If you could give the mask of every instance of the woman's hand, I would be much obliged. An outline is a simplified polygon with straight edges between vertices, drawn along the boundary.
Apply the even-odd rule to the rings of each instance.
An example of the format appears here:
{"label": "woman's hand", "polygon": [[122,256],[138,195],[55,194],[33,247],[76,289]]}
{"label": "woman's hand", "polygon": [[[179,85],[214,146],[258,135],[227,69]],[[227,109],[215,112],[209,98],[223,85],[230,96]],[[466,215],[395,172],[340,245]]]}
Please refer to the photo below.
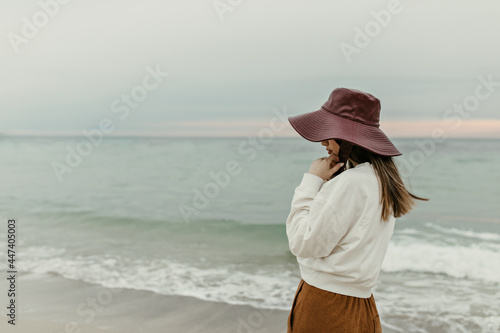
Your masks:
{"label": "woman's hand", "polygon": [[339,170],[343,165],[343,163],[338,163],[338,158],[335,154],[331,154],[331,155],[327,157],[323,157],[313,161],[308,172],[308,173],[316,175],[325,180],[329,180],[333,174]]}

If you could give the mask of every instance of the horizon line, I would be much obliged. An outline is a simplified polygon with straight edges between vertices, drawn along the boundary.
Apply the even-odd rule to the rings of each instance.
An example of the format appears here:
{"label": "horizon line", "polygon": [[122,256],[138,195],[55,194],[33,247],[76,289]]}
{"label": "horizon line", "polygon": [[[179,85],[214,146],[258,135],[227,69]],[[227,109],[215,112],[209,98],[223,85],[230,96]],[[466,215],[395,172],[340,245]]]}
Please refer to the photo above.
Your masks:
{"label": "horizon line", "polygon": [[[216,136],[206,135],[153,135],[131,134],[110,134],[106,135],[103,135],[103,138],[113,138],[117,139],[122,138],[153,139],[239,139],[237,138],[246,139],[250,137],[254,137],[257,135],[249,135],[245,136],[239,135]],[[16,133],[4,134],[0,133],[0,140],[3,138],[86,138],[86,135],[75,133]],[[496,140],[500,139],[500,136],[450,136],[450,137],[438,139],[441,140],[461,140],[465,139],[482,140]],[[391,139],[432,139],[432,136],[387,136]],[[310,141],[300,136],[291,136],[274,136],[273,139],[298,139]]]}

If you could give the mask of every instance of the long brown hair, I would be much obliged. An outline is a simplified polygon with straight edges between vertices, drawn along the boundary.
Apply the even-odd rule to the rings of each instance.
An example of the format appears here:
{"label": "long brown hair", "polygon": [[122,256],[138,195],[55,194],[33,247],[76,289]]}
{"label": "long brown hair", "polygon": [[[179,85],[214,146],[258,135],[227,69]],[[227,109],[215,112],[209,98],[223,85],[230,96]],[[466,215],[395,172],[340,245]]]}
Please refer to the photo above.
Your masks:
{"label": "long brown hair", "polygon": [[[354,144],[348,159],[358,163],[371,162],[379,181],[379,187],[381,191],[382,216],[382,220],[387,221],[391,212],[397,218],[409,213],[414,207],[415,203],[414,199],[428,201],[429,199],[416,196],[407,190],[401,178],[396,165],[392,157],[384,156],[374,153]],[[351,161],[348,161],[349,168],[352,167]],[[334,140],[339,144],[341,140]]]}

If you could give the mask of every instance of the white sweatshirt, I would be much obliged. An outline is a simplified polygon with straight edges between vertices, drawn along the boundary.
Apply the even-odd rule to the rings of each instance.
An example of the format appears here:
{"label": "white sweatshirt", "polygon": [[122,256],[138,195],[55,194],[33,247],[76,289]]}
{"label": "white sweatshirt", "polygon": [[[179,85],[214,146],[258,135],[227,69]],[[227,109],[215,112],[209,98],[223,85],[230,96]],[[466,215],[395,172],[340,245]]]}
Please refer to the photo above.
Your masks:
{"label": "white sweatshirt", "polygon": [[368,299],[371,295],[371,289],[375,286],[388,245],[394,229],[395,219],[391,214],[388,221],[382,221],[379,186],[375,171],[370,163],[365,162],[345,171],[327,182],[314,174],[304,173],[301,183],[295,190],[291,206],[291,211],[286,221],[286,231],[291,252],[297,257],[302,279],[309,284],[321,289],[345,295]]}

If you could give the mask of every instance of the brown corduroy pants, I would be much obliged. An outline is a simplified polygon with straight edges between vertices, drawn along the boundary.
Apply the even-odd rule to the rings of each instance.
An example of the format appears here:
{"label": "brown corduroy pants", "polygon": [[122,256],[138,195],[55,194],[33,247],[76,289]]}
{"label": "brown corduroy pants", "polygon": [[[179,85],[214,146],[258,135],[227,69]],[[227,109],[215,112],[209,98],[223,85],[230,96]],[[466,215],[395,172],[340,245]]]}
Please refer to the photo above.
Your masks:
{"label": "brown corduroy pants", "polygon": [[377,333],[382,332],[382,329],[373,294],[368,298],[361,298],[339,294],[324,290],[318,288],[308,284],[302,279],[301,279],[296,292],[291,310],[288,317],[287,329],[287,333]]}

